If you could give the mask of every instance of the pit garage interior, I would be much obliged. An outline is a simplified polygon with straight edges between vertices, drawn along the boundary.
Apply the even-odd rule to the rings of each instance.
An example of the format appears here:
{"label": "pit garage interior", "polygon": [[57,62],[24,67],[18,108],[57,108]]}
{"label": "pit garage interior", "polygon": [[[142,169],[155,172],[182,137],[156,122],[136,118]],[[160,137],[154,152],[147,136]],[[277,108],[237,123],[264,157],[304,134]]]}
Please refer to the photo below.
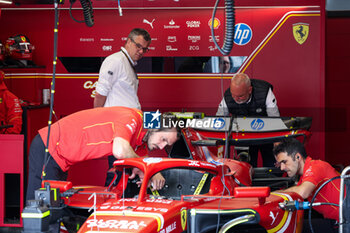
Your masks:
{"label": "pit garage interior", "polygon": [[[307,152],[312,158],[327,161],[340,172],[350,164],[350,148],[347,143],[350,136],[350,106],[348,94],[350,79],[347,68],[350,63],[350,2],[346,0],[235,0],[233,4],[234,14],[234,27],[232,47],[226,55],[230,57],[231,69],[225,74],[219,68],[219,58],[223,55],[213,41],[222,46],[227,36],[226,1],[218,1],[217,10],[213,18],[214,0],[70,0],[0,0],[0,40],[1,46],[0,68],[5,74],[4,82],[9,90],[20,99],[22,110],[22,129],[20,134],[0,134],[0,232],[21,232],[23,228],[22,212],[26,205],[25,199],[28,171],[28,156],[31,142],[41,128],[75,112],[92,108],[96,92],[95,88],[102,62],[109,55],[120,50],[132,28],[144,28],[150,33],[152,40],[148,51],[135,67],[139,82],[138,95],[142,111],[194,113],[204,116],[215,116],[219,104],[235,73],[244,73],[255,79],[265,80],[272,84],[281,117],[308,117],[313,120],[310,129],[312,135],[305,145]],[[104,185],[108,165],[106,157],[91,161],[85,161],[75,165],[69,170],[68,179],[75,185]],[[13,58],[7,53],[8,38],[24,34],[33,46],[30,58]],[[188,153],[186,146],[180,141],[172,153]],[[302,25],[308,35],[300,39],[295,31]],[[152,151],[151,156],[166,156],[169,151]],[[260,155],[256,172],[264,170]],[[7,128],[2,121],[0,127]]]}

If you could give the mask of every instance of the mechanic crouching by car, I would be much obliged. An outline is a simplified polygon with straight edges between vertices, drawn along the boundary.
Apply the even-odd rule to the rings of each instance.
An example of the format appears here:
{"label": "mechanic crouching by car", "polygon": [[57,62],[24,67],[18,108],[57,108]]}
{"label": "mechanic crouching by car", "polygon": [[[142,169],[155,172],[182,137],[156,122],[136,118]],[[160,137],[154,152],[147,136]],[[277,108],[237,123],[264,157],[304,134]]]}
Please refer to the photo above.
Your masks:
{"label": "mechanic crouching by car", "polygon": [[[76,163],[87,160],[99,158],[113,154],[117,159],[134,158],[140,157],[135,152],[136,148],[145,144],[149,150],[158,149],[162,149],[166,146],[174,144],[178,139],[180,134],[177,128],[143,129],[143,114],[141,110],[124,107],[106,107],[102,108],[95,108],[77,112],[63,118],[51,125],[50,132],[48,150],[48,156],[44,155],[47,143],[48,127],[39,130],[39,134],[33,139],[30,149],[29,156],[29,168],[27,193],[26,200],[34,199],[35,190],[41,187],[42,180],[66,180],[69,168]],[[164,185],[165,181],[159,172],[154,177],[151,182],[154,189],[161,189]],[[135,170],[131,176],[135,177]]]}
{"label": "mechanic crouching by car", "polygon": [[[339,176],[339,173],[327,162],[319,160],[314,160],[306,154],[305,146],[298,140],[294,138],[287,138],[275,145],[273,152],[276,159],[276,166],[281,168],[281,170],[286,172],[289,177],[299,177],[299,180],[296,186],[293,186],[283,191],[298,193],[303,199],[307,199],[310,203],[316,190],[326,181],[335,177]],[[336,221],[339,221],[339,206],[329,205],[329,203],[339,204],[340,179],[334,179],[327,184],[320,190],[315,199],[314,203],[318,202],[327,204],[312,207],[325,218],[320,221],[312,221],[315,232],[338,232],[336,229]],[[309,224],[304,222],[304,228],[303,232],[309,232]]]}

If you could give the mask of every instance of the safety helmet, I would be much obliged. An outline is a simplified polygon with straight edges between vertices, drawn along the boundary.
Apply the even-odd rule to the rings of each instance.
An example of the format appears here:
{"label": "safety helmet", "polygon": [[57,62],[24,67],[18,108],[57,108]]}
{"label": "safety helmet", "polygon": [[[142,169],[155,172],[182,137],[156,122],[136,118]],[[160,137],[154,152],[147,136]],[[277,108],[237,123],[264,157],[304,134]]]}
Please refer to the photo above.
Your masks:
{"label": "safety helmet", "polygon": [[24,35],[20,34],[15,36],[7,38],[5,46],[7,55],[11,58],[17,60],[32,60],[32,53],[35,48],[34,47],[30,42],[28,38]]}
{"label": "safety helmet", "polygon": [[0,40],[0,61],[4,61],[5,57],[5,48]]}

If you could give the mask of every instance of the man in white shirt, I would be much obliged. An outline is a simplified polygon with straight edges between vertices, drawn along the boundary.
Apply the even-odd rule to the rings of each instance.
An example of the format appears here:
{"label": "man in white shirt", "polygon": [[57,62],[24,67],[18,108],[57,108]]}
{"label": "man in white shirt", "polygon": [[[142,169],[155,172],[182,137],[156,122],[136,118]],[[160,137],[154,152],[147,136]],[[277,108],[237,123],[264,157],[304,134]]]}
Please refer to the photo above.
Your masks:
{"label": "man in white shirt", "polygon": [[[270,83],[262,80],[250,79],[249,76],[243,73],[235,74],[231,80],[230,87],[225,91],[224,96],[219,105],[216,115],[221,116],[227,116],[231,115],[235,117],[240,116],[258,117],[261,116],[272,116],[276,117],[280,116],[277,101],[272,91],[273,87]],[[251,159],[251,163],[255,168],[257,165],[258,150],[260,150],[263,160],[263,167],[270,167],[274,166],[274,157],[272,153],[273,145],[271,144],[266,144],[262,145],[249,147],[249,152]]]}
{"label": "man in white shirt", "polygon": [[[108,56],[103,62],[100,69],[98,81],[96,87],[96,92],[94,100],[94,108],[101,107],[121,106],[139,109],[141,109],[141,107],[137,94],[139,82],[135,68],[137,61],[141,59],[149,50],[148,48],[151,42],[151,38],[148,32],[141,28],[134,28],[129,34],[124,47],[121,47],[121,51],[115,53]],[[112,168],[115,158],[112,154],[108,159],[109,168]],[[106,185],[109,185],[113,177],[107,172]]]}
{"label": "man in white shirt", "polygon": [[139,28],[135,28],[130,33],[124,46],[120,51],[109,56],[104,61],[100,69],[98,83],[97,81],[96,92],[94,102],[94,107],[99,107],[122,106],[141,109],[141,106],[137,94],[139,81],[134,67],[137,63],[149,49],[148,48],[151,42],[151,38],[149,34],[146,30]]}

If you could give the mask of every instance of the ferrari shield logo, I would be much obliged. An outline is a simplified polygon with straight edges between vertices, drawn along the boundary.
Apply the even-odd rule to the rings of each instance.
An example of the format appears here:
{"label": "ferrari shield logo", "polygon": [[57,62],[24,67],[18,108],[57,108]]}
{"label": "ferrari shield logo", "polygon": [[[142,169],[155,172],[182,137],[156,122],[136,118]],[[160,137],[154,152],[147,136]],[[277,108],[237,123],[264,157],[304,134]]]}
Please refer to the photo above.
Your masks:
{"label": "ferrari shield logo", "polygon": [[182,209],[181,212],[181,224],[183,231],[185,230],[187,221],[187,211],[186,209]]}
{"label": "ferrari shield logo", "polygon": [[24,42],[26,42],[26,38],[24,36],[20,36],[21,40]]}
{"label": "ferrari shield logo", "polygon": [[309,24],[303,23],[295,23],[297,24],[293,24],[293,34],[295,39],[300,45],[304,43],[307,39],[309,34]]}

